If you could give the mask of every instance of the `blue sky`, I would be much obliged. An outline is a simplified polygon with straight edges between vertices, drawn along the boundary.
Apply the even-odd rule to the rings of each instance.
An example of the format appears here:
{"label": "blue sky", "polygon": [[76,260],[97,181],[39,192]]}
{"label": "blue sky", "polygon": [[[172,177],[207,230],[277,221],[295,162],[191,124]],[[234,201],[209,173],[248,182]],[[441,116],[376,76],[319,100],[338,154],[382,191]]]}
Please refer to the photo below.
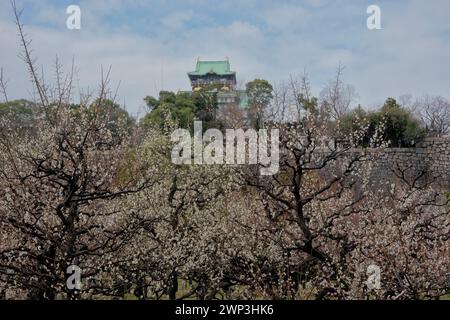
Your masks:
{"label": "blue sky", "polygon": [[[397,97],[403,94],[437,94],[450,97],[450,0],[402,0],[398,1],[332,0],[277,1],[235,0],[219,1],[199,0],[167,1],[161,0],[63,0],[17,0],[18,6],[24,8],[24,20],[27,32],[33,39],[34,52],[50,78],[52,65],[56,54],[68,66],[74,57],[79,70],[78,76],[81,87],[94,87],[98,81],[100,67],[112,65],[112,83],[121,82],[119,95],[129,111],[135,115],[144,111],[143,97],[156,94],[158,90],[189,89],[186,73],[194,68],[197,57],[204,59],[222,59],[228,56],[241,84],[258,77],[277,82],[299,74],[306,68],[310,76],[315,94],[319,94],[327,79],[331,78],[340,61],[345,67],[344,80],[355,87],[359,95],[358,103],[371,107],[379,105],[389,96]],[[31,92],[25,68],[17,56],[19,47],[8,1],[2,1],[0,5],[0,63],[8,77],[11,96],[30,98]],[[66,7],[71,4],[78,4],[82,11],[82,28],[78,32],[66,29]],[[369,31],[366,26],[367,6],[377,4],[381,9],[382,30]]]}

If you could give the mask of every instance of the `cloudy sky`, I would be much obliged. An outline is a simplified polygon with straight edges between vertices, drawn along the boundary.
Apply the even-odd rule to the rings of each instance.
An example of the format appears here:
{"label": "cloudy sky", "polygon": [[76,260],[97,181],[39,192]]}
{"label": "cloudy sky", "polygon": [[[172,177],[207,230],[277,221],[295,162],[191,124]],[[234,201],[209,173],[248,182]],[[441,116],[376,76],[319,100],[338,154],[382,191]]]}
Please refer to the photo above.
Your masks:
{"label": "cloudy sky", "polygon": [[[258,78],[279,81],[301,73],[306,67],[316,95],[332,75],[340,61],[345,67],[345,81],[355,87],[359,95],[359,102],[366,106],[373,107],[381,103],[389,96],[397,97],[403,94],[438,94],[450,98],[450,0],[401,0],[397,1],[337,0],[258,1],[254,0],[179,0],[175,1],[153,0],[17,0],[18,6],[24,9],[24,20],[26,31],[33,40],[32,46],[39,65],[43,65],[47,77],[51,79],[52,64],[57,54],[68,68],[73,57],[79,69],[78,78],[81,86],[93,88],[98,83],[101,65],[112,66],[112,84],[121,82],[119,96],[133,116],[144,111],[143,97],[156,94],[161,89],[169,90],[190,89],[186,72],[194,70],[196,59],[222,59],[229,57],[232,67],[238,74],[238,81],[243,82]],[[20,48],[12,18],[9,1],[2,0],[0,4],[0,63],[9,80],[10,97],[30,98],[31,92],[25,67],[18,57]],[[367,30],[367,6],[375,4],[381,8],[382,30]],[[68,30],[66,9],[71,3],[81,7],[81,30]]]}

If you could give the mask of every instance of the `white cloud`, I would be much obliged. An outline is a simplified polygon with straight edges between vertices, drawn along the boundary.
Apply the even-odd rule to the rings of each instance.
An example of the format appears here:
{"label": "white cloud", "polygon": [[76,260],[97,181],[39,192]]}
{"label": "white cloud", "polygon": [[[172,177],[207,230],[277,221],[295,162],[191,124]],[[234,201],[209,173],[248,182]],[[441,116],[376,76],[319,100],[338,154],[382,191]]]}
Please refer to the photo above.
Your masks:
{"label": "white cloud", "polygon": [[182,12],[176,12],[169,15],[161,19],[161,22],[164,27],[171,30],[175,31],[180,29],[184,27],[186,23],[192,19],[193,15],[193,10],[188,10],[190,11]]}

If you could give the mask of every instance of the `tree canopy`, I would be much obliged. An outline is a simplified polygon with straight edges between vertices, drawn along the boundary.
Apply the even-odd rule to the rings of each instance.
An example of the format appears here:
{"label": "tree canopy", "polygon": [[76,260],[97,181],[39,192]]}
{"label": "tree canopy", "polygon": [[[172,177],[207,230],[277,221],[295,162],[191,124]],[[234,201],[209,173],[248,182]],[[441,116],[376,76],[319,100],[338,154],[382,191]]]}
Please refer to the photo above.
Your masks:
{"label": "tree canopy", "polygon": [[364,126],[369,126],[368,135],[363,139],[363,145],[366,146],[370,145],[370,138],[375,131],[380,131],[384,139],[391,147],[409,147],[413,146],[418,142],[425,137],[426,132],[419,122],[410,111],[398,104],[396,100],[392,98],[388,98],[382,107],[377,111],[366,111],[360,106],[351,112],[343,116],[339,121],[339,129],[343,137],[348,135]]}
{"label": "tree canopy", "polygon": [[256,128],[262,128],[264,120],[264,114],[266,110],[270,104],[273,98],[273,86],[266,80],[260,79],[256,79],[251,81],[246,84],[246,91],[248,96],[250,113],[252,125]]}
{"label": "tree canopy", "polygon": [[209,86],[194,92],[185,92],[181,91],[177,93],[165,91],[161,91],[158,98],[149,96],[144,99],[150,111],[143,120],[144,127],[155,126],[162,127],[168,114],[181,128],[192,128],[194,119],[203,121],[204,125],[203,129],[206,130],[211,127],[220,127],[223,125],[215,119],[218,107],[217,96],[217,90],[216,86]]}

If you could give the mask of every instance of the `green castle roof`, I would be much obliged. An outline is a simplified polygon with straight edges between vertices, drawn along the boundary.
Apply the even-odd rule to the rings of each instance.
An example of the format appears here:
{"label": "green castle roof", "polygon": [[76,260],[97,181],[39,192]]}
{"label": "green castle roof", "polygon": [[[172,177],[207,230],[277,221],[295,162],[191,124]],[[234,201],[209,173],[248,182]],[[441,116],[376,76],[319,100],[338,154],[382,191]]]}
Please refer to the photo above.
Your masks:
{"label": "green castle roof", "polygon": [[234,75],[235,73],[230,70],[230,64],[228,60],[222,61],[199,61],[201,60],[197,61],[196,70],[187,74],[192,75],[202,76],[210,73],[214,73],[218,75]]}

